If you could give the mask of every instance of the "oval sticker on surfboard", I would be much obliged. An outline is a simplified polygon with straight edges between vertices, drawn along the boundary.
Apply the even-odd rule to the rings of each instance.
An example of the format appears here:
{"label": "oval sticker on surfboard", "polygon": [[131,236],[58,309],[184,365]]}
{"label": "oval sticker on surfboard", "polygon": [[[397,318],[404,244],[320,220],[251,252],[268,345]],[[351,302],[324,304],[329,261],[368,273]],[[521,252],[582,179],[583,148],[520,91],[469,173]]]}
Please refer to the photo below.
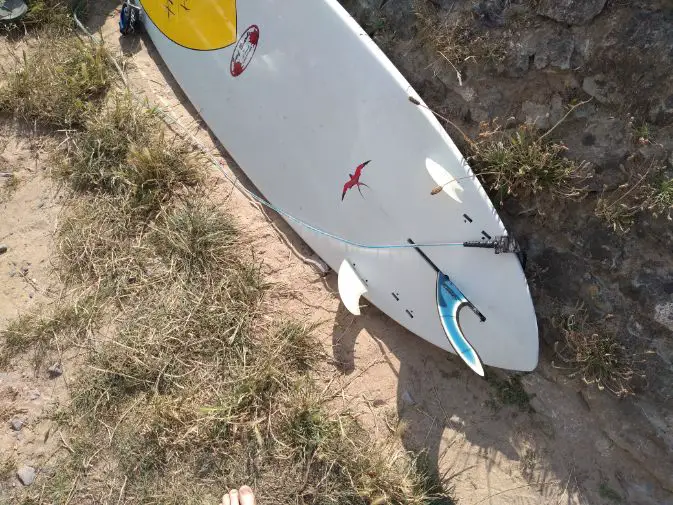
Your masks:
{"label": "oval sticker on surfboard", "polygon": [[258,25],[251,25],[241,36],[235,46],[232,57],[230,67],[231,76],[237,77],[243,73],[252,59],[258,44],[260,31]]}
{"label": "oval sticker on surfboard", "polygon": [[237,25],[236,0],[141,0],[142,7],[151,20],[164,35],[177,44],[190,49],[199,50],[215,50],[229,46],[236,41]]}

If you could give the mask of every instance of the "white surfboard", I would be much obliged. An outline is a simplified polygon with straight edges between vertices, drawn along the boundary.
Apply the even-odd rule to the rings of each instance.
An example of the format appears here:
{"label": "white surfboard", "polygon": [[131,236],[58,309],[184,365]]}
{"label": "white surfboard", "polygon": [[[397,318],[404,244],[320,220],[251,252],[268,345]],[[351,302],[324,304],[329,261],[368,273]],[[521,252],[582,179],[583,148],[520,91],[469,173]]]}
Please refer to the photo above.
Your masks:
{"label": "white surfboard", "polygon": [[538,328],[529,290],[518,258],[512,253],[495,254],[492,248],[464,247],[464,241],[486,245],[508,234],[488,198],[454,143],[406,80],[336,0],[139,0],[143,11],[141,18],[152,40],[171,72],[216,136],[272,205],[282,210],[290,225],[339,275],[339,292],[349,310],[359,314],[358,300],[361,295],[412,332],[444,350],[458,353],[474,371],[483,375],[482,363],[511,370],[533,370],[538,360]]}

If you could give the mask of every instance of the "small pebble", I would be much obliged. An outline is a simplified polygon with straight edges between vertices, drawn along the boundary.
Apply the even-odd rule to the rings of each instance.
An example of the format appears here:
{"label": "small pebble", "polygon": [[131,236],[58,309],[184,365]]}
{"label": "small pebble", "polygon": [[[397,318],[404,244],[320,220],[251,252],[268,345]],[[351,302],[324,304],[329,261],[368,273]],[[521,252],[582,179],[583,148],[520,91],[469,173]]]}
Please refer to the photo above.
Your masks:
{"label": "small pebble", "polygon": [[26,422],[22,419],[18,418],[13,418],[10,422],[11,428],[15,431],[20,431]]}
{"label": "small pebble", "polygon": [[0,244],[0,254],[3,254],[7,252],[8,248],[8,246],[4,244]]}
{"label": "small pebble", "polygon": [[56,363],[49,367],[47,371],[50,377],[51,378],[55,378],[63,374],[63,371],[62,366],[60,363]]}
{"label": "small pebble", "polygon": [[23,465],[17,472],[17,476],[18,478],[24,486],[29,486],[34,482],[36,475],[35,469],[31,466]]}

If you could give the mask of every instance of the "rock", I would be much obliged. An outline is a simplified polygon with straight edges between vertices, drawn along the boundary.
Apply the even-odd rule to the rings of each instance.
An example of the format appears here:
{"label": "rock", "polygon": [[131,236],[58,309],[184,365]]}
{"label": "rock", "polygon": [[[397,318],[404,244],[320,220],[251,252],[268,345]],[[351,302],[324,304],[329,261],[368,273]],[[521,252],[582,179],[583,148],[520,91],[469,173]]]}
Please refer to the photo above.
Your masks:
{"label": "rock", "polygon": [[14,417],[10,422],[10,425],[13,431],[20,431],[26,422],[22,419]]}
{"label": "rock", "polygon": [[533,102],[527,101],[522,104],[522,120],[527,124],[533,125],[539,129],[546,129],[550,127],[550,109],[549,105],[535,103]]}
{"label": "rock", "polygon": [[537,14],[547,17],[559,22],[571,25],[580,25],[585,24],[601,13],[606,3],[606,0],[541,0],[536,10]]}
{"label": "rock", "polygon": [[503,15],[503,11],[506,5],[505,0],[482,0],[472,6],[472,11],[485,26],[489,28],[500,27],[504,26],[505,22],[505,19]]}
{"label": "rock", "polygon": [[21,483],[25,486],[31,485],[34,481],[36,476],[36,472],[34,468],[30,466],[24,465],[17,471],[17,476]]}
{"label": "rock", "polygon": [[62,366],[60,363],[56,363],[49,367],[47,371],[49,375],[49,377],[53,379],[54,378],[58,377],[63,374],[63,371]]}
{"label": "rock", "polygon": [[614,82],[607,80],[603,74],[599,74],[597,75],[585,78],[582,85],[582,88],[586,93],[595,98],[598,102],[606,104],[610,103],[614,104],[619,103],[624,99],[618,92],[618,87]]}
{"label": "rock", "polygon": [[577,128],[567,130],[563,138],[566,144],[571,146],[566,155],[572,159],[589,161],[602,169],[610,169],[597,173],[597,183],[612,185],[608,172],[614,172],[614,176],[623,177],[622,172],[617,169],[626,157],[629,147],[626,141],[628,135],[626,123],[619,119],[595,115],[594,119],[588,123],[584,130]]}
{"label": "rock", "polygon": [[396,36],[406,39],[411,38],[415,24],[415,17],[411,0],[387,0],[380,8],[381,12],[385,17],[387,21],[390,25],[395,27]]}
{"label": "rock", "polygon": [[563,100],[559,94],[553,95],[551,100],[550,117],[550,122],[554,123],[558,122],[564,115],[564,107]]}
{"label": "rock", "polygon": [[654,320],[659,323],[666,327],[673,332],[673,302],[666,302],[659,304],[655,305],[654,310]]}
{"label": "rock", "polygon": [[4,244],[0,244],[0,254],[3,254],[7,252],[8,248],[8,246]]}
{"label": "rock", "polygon": [[538,69],[542,69],[548,66],[559,68],[565,70],[569,69],[574,47],[574,42],[570,34],[561,33],[550,36],[549,32],[544,32],[536,46],[534,60],[534,66]]}
{"label": "rock", "polygon": [[668,124],[673,118],[673,95],[670,95],[664,100],[658,102],[651,106],[648,112],[649,120],[655,124]]}

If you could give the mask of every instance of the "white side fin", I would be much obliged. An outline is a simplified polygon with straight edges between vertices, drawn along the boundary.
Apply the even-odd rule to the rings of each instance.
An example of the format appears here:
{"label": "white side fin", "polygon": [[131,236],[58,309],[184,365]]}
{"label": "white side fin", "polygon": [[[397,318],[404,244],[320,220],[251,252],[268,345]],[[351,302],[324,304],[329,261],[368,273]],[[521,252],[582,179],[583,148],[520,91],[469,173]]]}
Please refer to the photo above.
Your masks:
{"label": "white side fin", "polygon": [[464,191],[463,187],[459,184],[455,177],[450,174],[445,168],[430,158],[426,158],[426,168],[429,174],[435,183],[439,187],[454,200],[459,203],[463,202],[458,194]]}
{"label": "white side fin", "polygon": [[344,259],[340,266],[338,274],[338,288],[341,299],[344,305],[348,311],[355,315],[360,315],[359,298],[367,292],[367,287],[350,264],[347,259]]}

